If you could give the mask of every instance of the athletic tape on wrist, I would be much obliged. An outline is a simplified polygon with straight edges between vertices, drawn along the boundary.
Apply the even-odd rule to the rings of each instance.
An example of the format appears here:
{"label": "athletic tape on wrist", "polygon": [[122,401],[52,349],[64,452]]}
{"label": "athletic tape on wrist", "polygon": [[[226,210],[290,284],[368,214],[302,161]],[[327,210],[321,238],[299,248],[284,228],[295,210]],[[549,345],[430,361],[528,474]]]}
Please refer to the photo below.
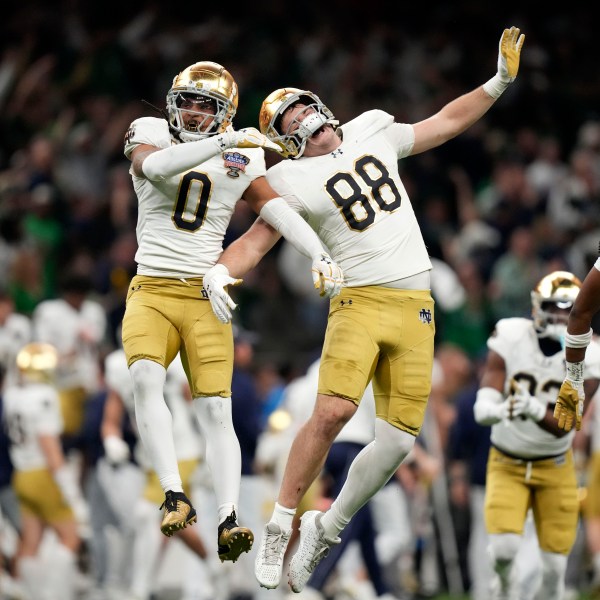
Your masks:
{"label": "athletic tape on wrist", "polygon": [[565,336],[565,346],[571,348],[586,348],[590,343],[592,339],[593,331],[592,327],[588,332],[583,334],[571,334],[567,332]]}

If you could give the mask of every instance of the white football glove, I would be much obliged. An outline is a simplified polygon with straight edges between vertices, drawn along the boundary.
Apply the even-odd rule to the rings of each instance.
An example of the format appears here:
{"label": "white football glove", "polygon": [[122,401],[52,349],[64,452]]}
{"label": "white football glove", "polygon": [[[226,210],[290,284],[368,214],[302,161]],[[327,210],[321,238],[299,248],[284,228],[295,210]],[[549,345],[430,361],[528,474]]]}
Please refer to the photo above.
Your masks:
{"label": "white football glove", "polygon": [[237,285],[242,283],[242,279],[236,279],[231,277],[226,266],[222,264],[216,264],[210,269],[206,273],[203,278],[203,286],[208,296],[213,311],[219,320],[225,324],[230,322],[232,318],[231,310],[234,310],[237,306],[225,289],[227,285]]}
{"label": "white football glove", "polygon": [[514,381],[515,390],[510,398],[510,418],[514,419],[521,416],[528,418],[536,422],[541,421],[544,417],[548,408],[534,396],[532,396],[524,383]]}
{"label": "white football glove", "polygon": [[498,73],[503,81],[510,83],[514,81],[517,75],[519,67],[521,50],[526,37],[522,33],[520,36],[520,29],[513,26],[509,29],[505,29],[501,37],[499,44],[498,69]]}
{"label": "white football glove", "polygon": [[319,290],[321,296],[332,298],[339,294],[344,280],[342,269],[325,253],[323,253],[313,261],[311,270],[315,289]]}
{"label": "white football glove", "polygon": [[525,36],[520,33],[520,28],[513,27],[504,30],[499,43],[499,51],[496,75],[483,85],[484,89],[492,98],[498,98],[504,91],[508,85],[514,81],[517,75],[519,67],[521,50],[525,40]]}
{"label": "white football glove", "polygon": [[224,149],[233,147],[242,148],[258,148],[260,147],[277,152],[281,152],[281,147],[260,132],[255,128],[250,127],[239,130],[229,130],[225,132],[216,139],[220,146]]}
{"label": "white football glove", "polygon": [[128,444],[121,438],[115,435],[110,435],[103,439],[103,445],[106,458],[111,465],[118,465],[128,460],[130,455],[130,450]]}

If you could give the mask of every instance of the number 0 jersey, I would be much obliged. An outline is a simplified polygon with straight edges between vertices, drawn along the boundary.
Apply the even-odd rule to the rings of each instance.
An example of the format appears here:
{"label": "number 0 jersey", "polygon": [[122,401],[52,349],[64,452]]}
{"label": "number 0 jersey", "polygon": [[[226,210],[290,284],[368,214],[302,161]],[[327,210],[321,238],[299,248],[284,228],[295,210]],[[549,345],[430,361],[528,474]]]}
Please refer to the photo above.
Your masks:
{"label": "number 0 jersey", "polygon": [[411,125],[394,123],[393,117],[383,111],[373,110],[364,113],[355,119],[340,127],[343,141],[339,148],[327,155],[282,161],[268,170],[267,179],[272,187],[300,214],[305,218],[328,248],[332,257],[343,269],[347,287],[352,287],[385,284],[429,270],[432,266],[411,204],[398,172],[398,159],[410,155],[414,142],[414,131]]}
{"label": "number 0 jersey", "polygon": [[[138,265],[137,274],[164,277],[200,277],[215,264],[222,252],[222,242],[236,204],[252,181],[256,178],[265,175],[264,151],[259,148],[242,150],[233,147],[190,170],[162,181],[153,181],[137,176],[130,170],[139,205],[137,229],[138,250],[135,258]],[[129,159],[136,145],[145,144],[165,149],[175,143],[170,134],[167,122],[162,119],[145,117],[136,120],[131,124],[125,138],[125,154]]]}
{"label": "number 0 jersey", "polygon": [[[566,374],[564,349],[551,356],[546,356],[540,349],[539,340],[532,321],[524,318],[510,318],[501,320],[497,323],[495,332],[488,340],[488,348],[503,357],[506,366],[505,397],[510,393],[510,383],[513,378],[527,385],[530,393],[543,403],[551,405],[555,404],[562,383]],[[554,456],[566,452],[571,446],[575,430],[562,437],[557,437],[542,428],[530,419],[515,418],[511,420],[504,420],[491,427],[491,441],[499,449],[509,454],[523,458],[534,458]],[[593,340],[586,350],[584,379],[600,379],[600,346]]]}

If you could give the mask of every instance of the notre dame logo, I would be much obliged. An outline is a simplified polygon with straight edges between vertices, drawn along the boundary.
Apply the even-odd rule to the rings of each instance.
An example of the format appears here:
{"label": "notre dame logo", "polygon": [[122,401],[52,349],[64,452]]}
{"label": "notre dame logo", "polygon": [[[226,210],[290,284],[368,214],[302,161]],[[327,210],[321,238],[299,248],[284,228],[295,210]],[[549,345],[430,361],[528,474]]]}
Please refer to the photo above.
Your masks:
{"label": "notre dame logo", "polygon": [[422,323],[426,324],[430,324],[432,321],[432,314],[430,309],[421,309],[419,313],[419,319]]}

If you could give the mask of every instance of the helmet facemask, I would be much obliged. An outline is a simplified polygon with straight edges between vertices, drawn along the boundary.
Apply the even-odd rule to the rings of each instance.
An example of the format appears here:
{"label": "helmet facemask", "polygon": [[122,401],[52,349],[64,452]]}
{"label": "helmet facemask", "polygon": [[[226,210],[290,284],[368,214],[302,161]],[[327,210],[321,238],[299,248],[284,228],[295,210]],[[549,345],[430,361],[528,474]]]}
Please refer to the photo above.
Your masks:
{"label": "helmet facemask", "polygon": [[[283,156],[296,159],[303,155],[308,139],[326,124],[330,124],[335,127],[338,123],[333,114],[321,101],[316,95],[311,92],[286,88],[272,93],[264,102],[259,119],[262,133],[281,146]],[[285,112],[301,103],[304,107],[287,125],[286,131],[282,131],[282,119]]]}
{"label": "helmet facemask", "polygon": [[[169,124],[172,134],[183,142],[196,141],[225,131],[230,124],[236,112],[238,95],[237,86],[229,72],[220,65],[207,61],[193,64],[174,78],[172,87],[168,92],[166,101]],[[184,115],[188,117],[187,124]]]}

